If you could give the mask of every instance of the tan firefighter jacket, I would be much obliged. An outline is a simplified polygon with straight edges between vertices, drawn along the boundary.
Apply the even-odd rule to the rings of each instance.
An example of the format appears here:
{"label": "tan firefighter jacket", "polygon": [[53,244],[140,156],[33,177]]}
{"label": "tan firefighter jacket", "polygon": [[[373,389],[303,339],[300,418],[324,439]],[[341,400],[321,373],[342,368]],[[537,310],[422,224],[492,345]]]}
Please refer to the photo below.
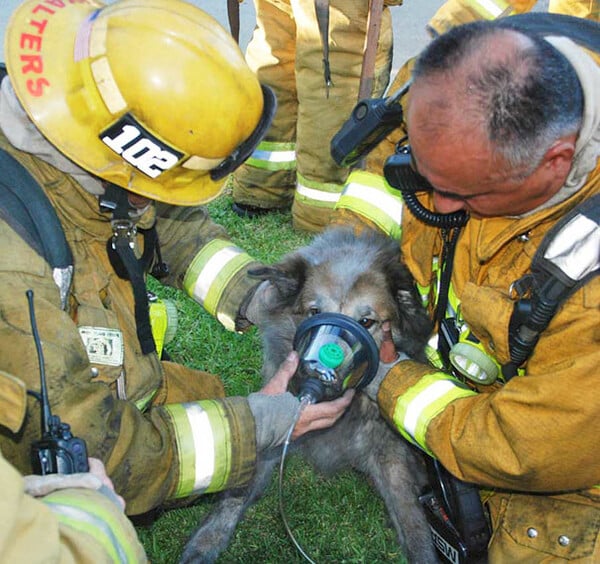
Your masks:
{"label": "tan firefighter jacket", "polygon": [[[385,159],[394,153],[396,144],[404,138],[406,134],[403,128],[397,128],[365,157],[365,167],[351,170],[342,191],[335,203],[331,218],[331,222],[338,222],[341,215],[354,216],[361,216],[361,222],[372,226],[396,238],[400,239],[403,205],[397,191],[392,189],[383,179],[382,172]],[[477,20],[494,20],[501,17],[531,11],[537,3],[533,0],[446,0],[427,24],[427,29],[435,36],[447,31],[452,27]],[[600,17],[599,10],[600,0],[549,0],[548,12],[590,19],[598,22]],[[415,59],[411,58],[403,64],[396,74],[386,96],[391,97],[405,86],[409,78]]]}
{"label": "tan firefighter jacket", "polygon": [[[0,221],[1,256],[0,261],[0,332],[0,368],[20,378],[30,390],[39,390],[39,371],[25,292],[33,288],[37,323],[42,342],[52,410],[71,426],[74,434],[87,440],[88,454],[103,460],[118,492],[125,498],[129,515],[144,512],[169,499],[238,485],[250,479],[255,457],[255,425],[245,398],[214,399],[223,397],[223,384],[214,376],[160,360],[155,353],[142,355],[136,334],[131,283],[116,277],[107,257],[106,244],[112,233],[108,215],[99,214],[98,200],[69,176],[30,154],[14,149],[0,132],[0,147],[18,159],[45,190],[58,214],[74,256],[75,271],[67,311],[61,311],[58,291],[49,267],[5,221]],[[228,240],[223,229],[210,221],[204,209],[158,205],[141,216],[139,226],[149,227],[156,216],[162,256],[171,269],[165,282],[185,290],[230,329],[234,328],[236,314],[252,283],[244,275],[252,260]],[[24,474],[30,473],[29,444],[40,435],[39,405],[31,398],[23,429],[15,436],[0,436],[0,446],[6,458]]]}
{"label": "tan firefighter jacket", "polygon": [[[491,563],[557,561],[563,559],[592,563],[600,561],[600,456],[598,452],[600,429],[600,280],[597,276],[567,299],[543,333],[523,372],[504,385],[497,383],[475,389],[435,368],[407,360],[394,367],[383,381],[378,397],[382,413],[403,436],[440,460],[453,475],[467,482],[473,482],[492,492],[488,502],[494,531],[490,546]],[[531,261],[544,236],[558,219],[580,202],[600,191],[600,75],[596,64],[579,66],[584,59],[573,60],[574,46],[567,50],[584,86],[585,114],[571,176],[581,178],[581,187],[567,199],[521,218],[470,219],[458,239],[451,282],[451,301],[456,311],[489,356],[501,364],[509,362],[508,333],[513,304],[508,288],[529,271]],[[407,209],[402,215],[401,245],[405,260],[432,308],[437,278],[434,265],[441,255],[441,232],[415,219]],[[340,213],[339,222],[357,222],[345,209]],[[432,210],[431,201],[424,204]]]}
{"label": "tan firefighter jacket", "polygon": [[[133,564],[147,562],[144,551],[138,540],[133,526],[125,516],[120,508],[101,493],[89,489],[73,488],[57,491],[38,499],[25,494],[22,475],[6,460],[0,450],[0,512],[2,516],[2,526],[0,530],[0,562],[45,562],[89,564],[122,562]],[[25,384],[9,374],[0,371],[0,428],[3,433],[17,433],[25,416],[26,406]]]}

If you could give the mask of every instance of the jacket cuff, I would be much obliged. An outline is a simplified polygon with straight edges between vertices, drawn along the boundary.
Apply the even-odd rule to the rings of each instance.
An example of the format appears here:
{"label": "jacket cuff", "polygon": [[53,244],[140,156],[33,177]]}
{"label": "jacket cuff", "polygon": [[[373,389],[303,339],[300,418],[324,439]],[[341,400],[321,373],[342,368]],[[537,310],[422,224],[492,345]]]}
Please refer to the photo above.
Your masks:
{"label": "jacket cuff", "polygon": [[161,408],[167,415],[174,432],[179,471],[177,483],[169,498],[180,498],[202,493],[216,492],[246,484],[251,478],[254,472],[256,457],[256,434],[254,420],[246,398],[232,397],[218,400],[204,400],[179,404],[167,405]]}
{"label": "jacket cuff", "polygon": [[246,276],[248,269],[258,267],[259,263],[230,241],[222,239],[214,239],[205,245],[192,260],[185,274],[183,284],[186,291],[193,299],[199,303],[227,329],[236,330],[236,321],[240,307],[248,293],[258,282]]}
{"label": "jacket cuff", "polygon": [[426,374],[435,371],[430,366],[411,360],[405,360],[393,366],[388,373],[382,382],[378,392],[377,400],[383,415],[388,421],[393,423],[393,416],[398,397],[412,386],[418,382],[420,378]]}
{"label": "jacket cuff", "polygon": [[440,372],[429,366],[412,361],[405,361],[396,365],[390,372],[383,382],[378,395],[378,400],[384,416],[390,423],[403,437],[429,454],[433,455],[426,442],[427,433],[430,423],[453,402],[459,399],[475,396],[475,392],[453,376]]}

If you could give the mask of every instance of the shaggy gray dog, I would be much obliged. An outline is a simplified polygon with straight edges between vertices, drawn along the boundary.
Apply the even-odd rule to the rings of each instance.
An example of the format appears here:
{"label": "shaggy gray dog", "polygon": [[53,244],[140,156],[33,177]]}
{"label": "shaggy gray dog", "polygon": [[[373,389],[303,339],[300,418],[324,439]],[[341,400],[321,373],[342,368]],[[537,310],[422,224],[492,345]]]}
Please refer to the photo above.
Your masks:
{"label": "shaggy gray dog", "polygon": [[[255,270],[251,275],[270,282],[276,290],[277,297],[260,328],[264,347],[263,377],[265,382],[271,378],[290,351],[297,326],[307,317],[322,312],[336,312],[352,317],[370,332],[378,346],[382,340],[382,323],[388,319],[391,323],[393,340],[397,349],[416,359],[424,360],[424,348],[432,326],[422,306],[411,275],[401,261],[398,243],[369,230],[358,236],[348,229],[332,228],[319,236],[309,245],[285,256],[278,264]],[[353,468],[366,475],[384,500],[402,550],[411,563],[437,562],[430,531],[418,498],[426,483],[426,472],[422,456],[383,420],[375,402],[358,392],[343,417],[332,428],[307,434],[292,444],[293,451],[302,453],[319,471],[330,474],[345,468]],[[247,508],[263,495],[280,460],[281,447],[261,454],[254,480],[246,489],[226,492],[189,541],[182,557],[182,562],[213,562],[228,545],[237,525]]]}

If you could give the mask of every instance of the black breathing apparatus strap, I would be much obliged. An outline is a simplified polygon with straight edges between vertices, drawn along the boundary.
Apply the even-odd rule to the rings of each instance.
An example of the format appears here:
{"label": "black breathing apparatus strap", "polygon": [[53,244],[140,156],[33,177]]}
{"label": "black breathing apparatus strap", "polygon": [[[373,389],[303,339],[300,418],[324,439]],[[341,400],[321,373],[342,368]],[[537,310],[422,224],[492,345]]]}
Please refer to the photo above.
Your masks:
{"label": "black breathing apparatus strap", "polygon": [[[62,309],[66,311],[73,274],[73,256],[57,214],[44,191],[33,177],[12,155],[0,148],[0,217],[26,241],[30,247],[52,267],[53,277],[59,289]],[[147,354],[156,350],[150,323],[148,298],[144,273],[155,256],[158,240],[155,227],[142,231],[144,238],[144,251],[140,260],[135,256],[132,243],[136,230],[128,215],[129,206],[126,192],[115,186],[117,197],[111,199],[118,201],[113,210],[117,217],[113,222],[113,236],[107,244],[110,260],[118,275],[131,281],[134,297],[137,335],[143,353]]]}
{"label": "black breathing apparatus strap", "polygon": [[574,292],[600,273],[600,194],[596,194],[575,207],[566,215],[547,233],[533,258],[530,272],[512,284],[511,291],[516,299],[509,327],[509,345],[511,360],[501,368],[506,381],[516,375],[518,369],[531,355],[539,339],[540,335],[547,327],[561,305]]}
{"label": "black breathing apparatus strap", "polygon": [[63,229],[55,211],[43,190],[26,169],[9,153],[0,148],[0,169],[3,173],[0,177],[0,217],[18,233],[38,255],[45,259],[52,269],[54,280],[59,289],[62,309],[66,309],[68,296],[73,274],[73,256],[65,237]]}
{"label": "black breathing apparatus strap", "polygon": [[315,10],[318,26],[322,44],[322,52],[323,56],[322,60],[323,64],[323,72],[327,98],[329,98],[329,90],[332,84],[329,56],[329,41],[330,9],[329,0],[314,0]]}
{"label": "black breathing apparatus strap", "polygon": [[600,22],[594,20],[561,14],[535,12],[515,15],[494,20],[494,25],[504,28],[513,29],[529,35],[535,34],[541,36],[553,35],[566,37],[586,48],[596,52],[600,52]]}
{"label": "black breathing apparatus strap", "polygon": [[111,223],[114,235],[107,241],[107,252],[112,266],[119,277],[130,280],[133,292],[137,335],[143,355],[157,351],[151,328],[148,295],[145,277],[145,273],[150,263],[154,257],[157,244],[157,236],[155,226],[142,231],[144,239],[144,250],[142,255],[139,259],[134,252],[137,230],[135,223],[131,219],[129,213],[131,209],[127,191],[113,184],[107,184],[104,195],[100,197],[100,208],[102,212],[112,213]]}

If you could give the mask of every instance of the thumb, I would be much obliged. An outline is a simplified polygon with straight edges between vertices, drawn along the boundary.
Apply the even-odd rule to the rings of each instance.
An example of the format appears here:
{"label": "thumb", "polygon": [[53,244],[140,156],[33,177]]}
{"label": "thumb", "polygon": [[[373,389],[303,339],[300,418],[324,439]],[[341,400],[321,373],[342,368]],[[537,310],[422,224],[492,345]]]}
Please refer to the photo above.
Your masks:
{"label": "thumb", "polygon": [[382,325],[383,339],[380,348],[380,361],[384,363],[388,363],[392,362],[397,359],[398,355],[392,338],[391,325],[390,321],[386,320]]}
{"label": "thumb", "polygon": [[294,375],[298,366],[299,358],[296,351],[291,351],[279,368],[277,372],[271,380],[261,389],[260,393],[271,395],[284,393],[287,389],[288,383]]}

